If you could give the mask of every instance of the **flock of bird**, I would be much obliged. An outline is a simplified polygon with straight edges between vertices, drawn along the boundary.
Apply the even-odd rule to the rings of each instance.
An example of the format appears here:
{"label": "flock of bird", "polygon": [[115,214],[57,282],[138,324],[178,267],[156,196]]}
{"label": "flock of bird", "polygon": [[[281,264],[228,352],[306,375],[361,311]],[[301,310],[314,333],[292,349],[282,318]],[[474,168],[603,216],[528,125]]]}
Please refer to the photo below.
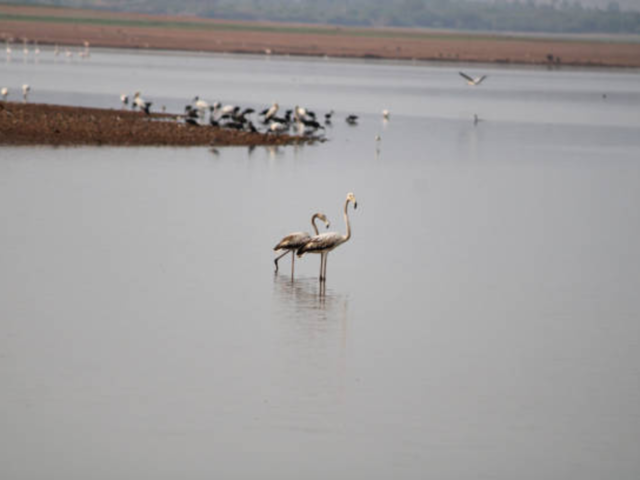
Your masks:
{"label": "flock of bird", "polygon": [[357,203],[354,193],[348,193],[345,201],[343,214],[346,227],[346,234],[342,234],[338,232],[329,232],[320,234],[315,222],[318,217],[324,222],[328,229],[330,224],[326,216],[322,213],[316,213],[312,216],[311,221],[315,233],[312,237],[308,232],[295,232],[286,236],[274,247],[274,251],[279,252],[283,252],[274,261],[276,268],[276,273],[278,270],[278,260],[284,256],[290,253],[292,257],[291,268],[292,279],[294,275],[294,270],[295,256],[300,257],[308,253],[320,254],[321,258],[320,263],[320,267],[319,282],[326,282],[327,257],[329,253],[339,246],[348,241],[351,237],[351,230],[348,213],[348,207],[349,203],[353,202],[353,208],[357,209]]}
{"label": "flock of bird", "polygon": [[[84,40],[82,49],[81,49],[76,52],[67,46],[64,50],[64,56],[67,58],[73,58],[76,53],[79,58],[85,59],[90,57],[90,43]],[[13,58],[14,53],[18,53],[20,50],[14,43],[14,38],[5,38],[5,48],[7,59],[9,60]],[[31,54],[32,50],[30,48],[29,40],[26,38],[22,38],[22,49],[21,49],[24,59],[28,58]],[[40,55],[41,50],[36,39],[33,43],[33,56],[36,57]],[[54,46],[53,52],[56,57],[60,56],[63,53],[58,44]]]}
{"label": "flock of bird", "polygon": [[[315,135],[325,130],[325,127],[331,125],[334,113],[333,109],[324,114],[322,124],[318,119],[316,113],[306,108],[297,105],[293,108],[285,110],[282,115],[278,115],[282,110],[277,102],[259,112],[249,107],[243,108],[237,105],[230,104],[224,105],[218,101],[210,103],[196,95],[189,104],[185,105],[183,114],[178,116],[177,120],[187,125],[195,127],[218,127],[250,132],[259,132],[261,127],[264,133],[279,134],[293,132],[299,135]],[[128,94],[121,94],[120,99],[122,108],[130,107],[149,114],[153,102],[149,102],[142,98],[140,92],[136,92],[131,99]],[[345,121],[351,125],[357,125],[358,115],[350,114],[345,117]],[[384,109],[383,114],[385,120],[389,118],[389,111]],[[166,108],[162,107],[163,113]]]}

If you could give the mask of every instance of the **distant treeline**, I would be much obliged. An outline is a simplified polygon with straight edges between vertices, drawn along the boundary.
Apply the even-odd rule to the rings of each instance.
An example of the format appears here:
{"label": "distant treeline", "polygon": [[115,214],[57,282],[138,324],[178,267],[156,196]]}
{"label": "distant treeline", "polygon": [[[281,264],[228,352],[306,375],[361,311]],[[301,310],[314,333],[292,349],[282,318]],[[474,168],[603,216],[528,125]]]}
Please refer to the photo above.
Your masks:
{"label": "distant treeline", "polygon": [[537,3],[533,0],[496,0],[490,3],[459,0],[182,0],[178,2],[174,0],[28,0],[20,3],[84,7],[148,13],[197,15],[202,17],[241,20],[264,20],[288,22],[315,23],[355,26],[422,27],[445,29],[528,32],[575,33],[615,33],[640,34],[640,12],[622,11],[617,2],[611,0],[606,9],[586,8],[577,3],[566,0],[552,0],[548,3]]}

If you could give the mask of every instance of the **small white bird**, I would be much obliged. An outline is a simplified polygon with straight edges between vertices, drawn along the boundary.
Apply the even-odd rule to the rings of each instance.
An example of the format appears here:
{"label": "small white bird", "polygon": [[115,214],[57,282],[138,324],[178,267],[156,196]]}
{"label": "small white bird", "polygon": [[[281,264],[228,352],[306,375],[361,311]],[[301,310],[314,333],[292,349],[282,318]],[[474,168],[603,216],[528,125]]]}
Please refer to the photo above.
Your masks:
{"label": "small white bird", "polygon": [[277,121],[272,121],[270,125],[269,126],[269,131],[273,133],[282,133],[288,130],[289,127],[286,123]]}
{"label": "small white bird", "polygon": [[461,76],[466,80],[468,85],[473,86],[478,86],[486,77],[487,79],[487,75],[483,75],[479,77],[473,78],[470,76],[462,72],[459,72],[460,76]]}
{"label": "small white bird", "polygon": [[22,87],[23,97],[23,101],[26,102],[28,101],[28,96],[31,89],[31,88],[28,84],[24,84]]}
{"label": "small white bird", "polygon": [[7,87],[2,87],[4,88],[0,89],[0,95],[2,96],[2,100],[5,102],[8,96],[9,91]]}
{"label": "small white bird", "polygon": [[121,94],[120,99],[123,106],[123,108],[128,105],[129,101],[128,95],[126,94]]}
{"label": "small white bird", "polygon": [[273,116],[275,116],[279,109],[279,107],[278,103],[274,102],[270,108],[266,111],[264,119],[265,123],[270,120]]}
{"label": "small white bird", "polygon": [[385,109],[382,111],[383,119],[388,120],[390,115],[390,114],[389,110]]}

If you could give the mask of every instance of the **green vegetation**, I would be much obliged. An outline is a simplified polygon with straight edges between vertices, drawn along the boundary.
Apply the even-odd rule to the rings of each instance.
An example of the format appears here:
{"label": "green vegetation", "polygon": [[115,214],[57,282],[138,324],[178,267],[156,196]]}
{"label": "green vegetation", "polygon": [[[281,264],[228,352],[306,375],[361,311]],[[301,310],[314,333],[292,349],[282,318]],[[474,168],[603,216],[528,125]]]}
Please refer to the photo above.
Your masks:
{"label": "green vegetation", "polygon": [[[611,1],[606,9],[586,8],[577,3],[566,0],[554,0],[550,3],[539,4],[532,0],[494,0],[490,2],[470,2],[462,0],[206,0],[184,0],[177,2],[170,0],[139,0],[128,2],[120,0],[27,0],[23,4],[31,4],[99,8],[117,11],[133,11],[145,13],[197,15],[203,17],[236,20],[262,20],[354,26],[421,27],[461,30],[567,33],[615,33],[640,34],[640,12],[622,11],[616,1]],[[183,27],[186,23],[178,23],[177,28],[198,28],[193,26]]]}

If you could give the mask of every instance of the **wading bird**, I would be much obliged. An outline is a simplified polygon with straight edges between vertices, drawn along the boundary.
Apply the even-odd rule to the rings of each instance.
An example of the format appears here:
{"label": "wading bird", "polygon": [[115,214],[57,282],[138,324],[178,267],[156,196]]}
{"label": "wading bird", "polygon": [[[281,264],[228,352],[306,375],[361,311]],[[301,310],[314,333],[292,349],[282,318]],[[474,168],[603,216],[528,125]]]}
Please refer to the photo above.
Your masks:
{"label": "wading bird", "polygon": [[129,101],[128,95],[126,94],[121,94],[120,99],[123,108],[124,108],[128,105]]}
{"label": "wading bird", "polygon": [[3,87],[0,91],[0,95],[2,96],[2,100],[5,102],[8,96],[9,91],[7,87]]}
{"label": "wading bird", "polygon": [[31,88],[28,84],[24,84],[22,87],[23,97],[23,101],[26,103],[28,100],[28,96],[31,89]]}
{"label": "wading bird", "polygon": [[330,232],[314,236],[301,247],[297,251],[297,256],[301,257],[306,253],[321,253],[320,275],[319,279],[321,282],[326,281],[326,266],[328,254],[330,252],[350,239],[351,235],[351,231],[348,214],[348,204],[353,201],[353,208],[357,209],[357,202],[353,193],[348,193],[346,199],[344,207],[344,216],[346,227],[346,234],[343,235],[338,232]]}
{"label": "wading bird", "polygon": [[[294,232],[285,237],[274,247],[274,251],[284,250],[284,253],[283,253],[274,259],[276,270],[277,273],[278,269],[278,260],[287,254],[291,253],[292,258],[291,269],[292,267],[291,274],[293,278],[294,271],[295,252],[312,238],[308,232]],[[325,223],[326,228],[329,228],[330,223],[325,215],[321,213],[316,213],[311,217],[311,222],[316,236],[319,234],[317,226],[315,222],[318,217]]]}
{"label": "wading bird", "polygon": [[479,77],[473,78],[466,74],[462,72],[459,72],[460,76],[461,76],[466,80],[468,85],[473,86],[477,86],[488,76],[484,75],[483,75]]}

